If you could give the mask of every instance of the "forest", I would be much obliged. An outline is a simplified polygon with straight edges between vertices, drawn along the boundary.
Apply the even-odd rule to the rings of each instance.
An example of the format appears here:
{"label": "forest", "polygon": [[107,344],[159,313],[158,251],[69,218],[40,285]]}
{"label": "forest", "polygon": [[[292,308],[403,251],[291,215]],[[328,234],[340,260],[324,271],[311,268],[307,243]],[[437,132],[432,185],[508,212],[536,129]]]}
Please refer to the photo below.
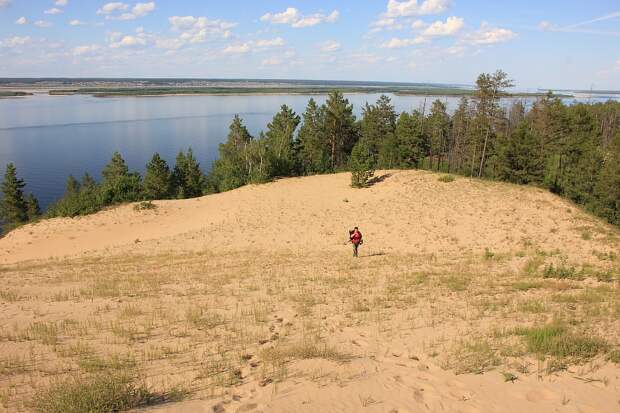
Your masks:
{"label": "forest", "polygon": [[[475,178],[502,181],[544,188],[570,200],[611,223],[620,226],[620,102],[564,104],[559,97],[550,95],[540,97],[530,106],[515,98],[506,106],[501,99],[513,85],[507,74],[500,70],[494,73],[478,75],[473,95],[462,97],[456,110],[449,115],[445,103],[438,99],[410,112],[397,113],[388,96],[383,95],[373,104],[366,103],[358,120],[354,114],[353,107],[340,91],[331,91],[325,105],[319,105],[311,98],[301,116],[284,104],[264,131],[252,137],[239,116],[233,118],[226,141],[219,146],[219,157],[206,175],[191,150],[179,153],[174,166],[169,166],[156,152],[146,166],[144,176],[130,170],[120,154],[116,152],[103,170],[99,182],[87,174],[80,179],[68,176],[65,195],[45,212],[45,217],[86,215],[115,204],[147,200],[195,197],[234,189],[247,184],[261,183],[283,177],[352,171],[352,186],[365,187],[376,169],[423,169]],[[40,218],[42,214],[35,196],[23,192],[25,184],[18,176],[15,165],[8,164],[1,188],[0,217],[6,230]]]}

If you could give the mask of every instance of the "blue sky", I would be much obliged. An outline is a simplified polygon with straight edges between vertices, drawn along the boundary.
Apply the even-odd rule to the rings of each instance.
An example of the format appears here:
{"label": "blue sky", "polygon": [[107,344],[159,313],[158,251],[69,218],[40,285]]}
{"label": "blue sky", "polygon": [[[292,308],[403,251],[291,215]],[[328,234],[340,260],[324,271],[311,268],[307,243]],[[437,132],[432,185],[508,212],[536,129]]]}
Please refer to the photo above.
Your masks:
{"label": "blue sky", "polygon": [[478,73],[503,68],[521,88],[602,88],[620,89],[620,2],[616,0],[550,0],[528,1],[444,0],[238,1],[184,0],[99,1],[91,0],[0,0],[0,77],[28,76],[111,77],[293,78],[462,83],[472,83]]}

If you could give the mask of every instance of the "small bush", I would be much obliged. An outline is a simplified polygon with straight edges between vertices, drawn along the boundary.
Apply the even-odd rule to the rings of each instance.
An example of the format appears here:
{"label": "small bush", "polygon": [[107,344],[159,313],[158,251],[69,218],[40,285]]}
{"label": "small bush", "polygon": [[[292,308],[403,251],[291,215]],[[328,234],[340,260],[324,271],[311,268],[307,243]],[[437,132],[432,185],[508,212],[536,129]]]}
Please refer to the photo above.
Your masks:
{"label": "small bush", "polygon": [[142,383],[138,382],[135,376],[127,373],[106,372],[91,376],[76,376],[55,382],[51,386],[36,393],[33,402],[34,411],[49,413],[76,413],[87,412],[96,413],[124,411],[141,407],[181,399],[185,393],[177,389],[164,393],[153,393]]}
{"label": "small bush", "polygon": [[575,267],[568,267],[562,264],[556,267],[552,264],[544,268],[543,277],[546,278],[565,279],[582,280],[584,275],[578,272]]}
{"label": "small bush", "polygon": [[490,250],[489,248],[485,248],[484,258],[487,260],[491,260],[495,257],[495,253]]}
{"label": "small bush", "polygon": [[452,175],[444,175],[439,178],[438,179],[439,182],[442,182],[447,183],[455,181],[456,178]]}
{"label": "small bush", "polygon": [[157,205],[150,201],[144,201],[134,205],[133,209],[136,211],[151,210],[157,209]]}

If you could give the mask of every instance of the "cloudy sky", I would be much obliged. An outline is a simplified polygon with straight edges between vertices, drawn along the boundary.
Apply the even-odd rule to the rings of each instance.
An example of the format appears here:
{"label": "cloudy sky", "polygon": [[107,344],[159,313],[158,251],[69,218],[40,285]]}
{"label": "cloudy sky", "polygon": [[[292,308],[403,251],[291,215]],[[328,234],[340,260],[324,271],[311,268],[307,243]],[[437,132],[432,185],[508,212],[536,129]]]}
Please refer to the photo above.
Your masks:
{"label": "cloudy sky", "polygon": [[471,83],[478,73],[501,68],[509,73],[521,88],[620,88],[620,2],[616,0],[549,0],[527,1],[465,0],[351,0],[331,1],[179,0],[131,1],[59,0],[0,0],[0,77],[28,76],[117,77],[289,78]]}

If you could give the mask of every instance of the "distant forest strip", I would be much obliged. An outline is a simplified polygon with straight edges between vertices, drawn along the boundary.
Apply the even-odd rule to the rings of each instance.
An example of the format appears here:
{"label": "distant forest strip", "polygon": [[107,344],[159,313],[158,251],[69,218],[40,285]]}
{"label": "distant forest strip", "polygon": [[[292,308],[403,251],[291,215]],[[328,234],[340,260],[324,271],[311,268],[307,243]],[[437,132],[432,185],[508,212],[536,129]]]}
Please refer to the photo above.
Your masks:
{"label": "distant forest strip", "polygon": [[[440,96],[473,96],[476,90],[443,87],[413,88],[387,87],[357,87],[353,86],[329,87],[297,87],[284,86],[280,87],[163,87],[93,88],[59,89],[49,91],[50,95],[86,94],[98,97],[133,96],[189,95],[240,95],[281,94],[326,95],[333,91],[338,91],[342,93],[391,93],[397,95]],[[544,96],[546,93],[519,93],[515,94],[503,93],[503,97],[513,97]],[[560,97],[571,97],[571,95],[556,95]]]}
{"label": "distant forest strip", "polygon": [[32,93],[20,91],[16,91],[0,90],[0,97],[19,97],[28,96],[32,95]]}
{"label": "distant forest strip", "polygon": [[[45,217],[87,215],[108,206],[127,202],[173,198],[190,198],[234,189],[247,184],[263,183],[277,178],[350,171],[353,186],[364,187],[376,169],[422,169],[544,188],[570,200],[611,223],[620,226],[620,102],[564,104],[558,97],[547,95],[537,99],[527,110],[524,103],[516,98],[508,108],[498,102],[513,85],[503,71],[490,74],[483,73],[478,78],[473,96],[462,96],[456,111],[451,116],[440,99],[410,112],[397,113],[388,96],[382,94],[375,104],[365,103],[360,120],[354,114],[352,104],[338,91],[331,91],[325,104],[319,106],[312,97],[301,117],[285,104],[259,136],[251,135],[238,115],[233,118],[226,141],[219,146],[219,156],[206,176],[190,149],[177,155],[175,166],[171,167],[156,153],[146,166],[145,176],[130,171],[120,153],[115,153],[102,172],[102,180],[98,182],[87,174],[79,180],[69,175],[65,195],[49,208]],[[39,218],[41,214],[35,195],[22,193],[25,183],[18,178],[15,165],[8,164],[1,190],[0,218],[8,229]]]}

